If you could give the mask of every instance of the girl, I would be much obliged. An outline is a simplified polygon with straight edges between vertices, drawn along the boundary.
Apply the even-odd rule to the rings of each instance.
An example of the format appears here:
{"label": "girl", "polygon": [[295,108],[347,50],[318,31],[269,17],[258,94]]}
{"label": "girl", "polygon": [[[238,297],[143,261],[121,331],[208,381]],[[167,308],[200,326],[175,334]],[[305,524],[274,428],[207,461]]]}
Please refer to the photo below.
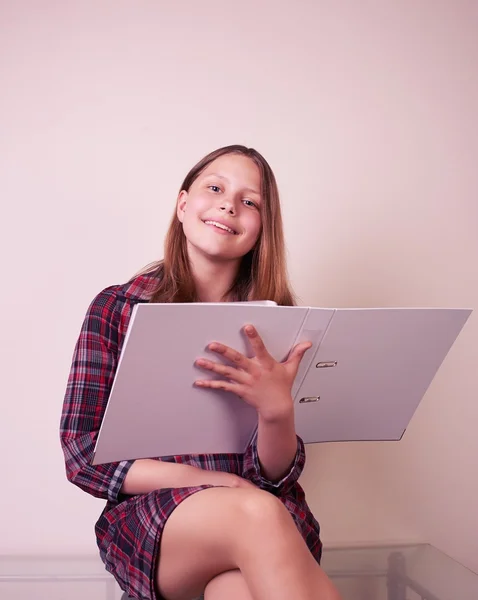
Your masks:
{"label": "girl", "polygon": [[61,420],[61,439],[68,479],[88,493],[108,500],[95,529],[102,561],[128,595],[138,599],[190,600],[204,593],[206,600],[340,600],[337,592],[319,565],[322,550],[318,525],[307,504],[298,480],[305,463],[304,443],[295,433],[291,388],[301,359],[311,344],[298,344],[284,363],[273,360],[252,324],[245,329],[255,357],[251,359],[213,339],[209,349],[229,359],[230,365],[198,358],[198,368],[223,375],[223,379],[199,379],[195,385],[231,391],[258,410],[258,434],[244,455],[209,455],[161,457],[94,466],[90,463],[134,303],[143,302],[222,302],[269,299],[286,306],[295,303],[286,278],[284,242],[278,191],[271,167],[257,151],[241,146],[229,146],[212,152],[191,169],[181,187],[174,215],[166,238],[164,259],[123,285],[110,286],[97,295],[88,309],[74,353]]}

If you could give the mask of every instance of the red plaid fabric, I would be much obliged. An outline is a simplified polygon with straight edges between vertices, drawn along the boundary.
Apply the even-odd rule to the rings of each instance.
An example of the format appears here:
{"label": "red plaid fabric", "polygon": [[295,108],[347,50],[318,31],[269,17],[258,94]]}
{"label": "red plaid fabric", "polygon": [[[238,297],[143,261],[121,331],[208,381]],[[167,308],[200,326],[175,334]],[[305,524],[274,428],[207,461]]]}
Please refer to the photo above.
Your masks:
{"label": "red plaid fabric", "polygon": [[[160,489],[144,495],[126,496],[119,492],[132,461],[93,466],[91,462],[95,444],[106,407],[133,306],[139,302],[148,302],[156,280],[151,275],[142,275],[126,284],[108,287],[97,295],[89,307],[75,347],[61,416],[60,435],[68,479],[86,492],[108,501],[95,527],[100,554],[108,571],[114,575],[122,589],[135,598],[149,600],[158,598],[155,588],[155,569],[162,532],[168,517],[181,501],[196,492],[211,486],[192,487],[176,489]],[[274,494],[284,503],[314,557],[320,562],[322,548],[319,525],[308,507],[303,490],[297,481],[305,465],[305,453],[303,441],[298,437],[297,453],[291,470],[281,481],[273,483],[262,477],[258,456],[256,441],[252,441],[245,454],[190,455],[162,457],[157,460],[188,464],[209,470],[227,471],[248,479],[262,489]]]}

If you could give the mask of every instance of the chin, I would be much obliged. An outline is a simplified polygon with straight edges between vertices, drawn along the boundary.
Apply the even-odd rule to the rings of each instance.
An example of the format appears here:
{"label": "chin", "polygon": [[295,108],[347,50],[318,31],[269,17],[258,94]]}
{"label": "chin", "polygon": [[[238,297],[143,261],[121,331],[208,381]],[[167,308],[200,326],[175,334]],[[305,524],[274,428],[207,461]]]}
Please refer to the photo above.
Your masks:
{"label": "chin", "polygon": [[240,261],[245,255],[249,253],[252,248],[245,247],[243,248],[231,248],[226,252],[223,244],[205,244],[198,240],[195,244],[195,241],[190,239],[188,241],[189,253],[199,253],[206,258],[217,262]]}
{"label": "chin", "polygon": [[218,250],[217,251],[209,248],[210,249],[202,249],[200,250],[204,257],[217,262],[226,262],[240,260],[244,255],[240,253],[225,253],[224,251]]}

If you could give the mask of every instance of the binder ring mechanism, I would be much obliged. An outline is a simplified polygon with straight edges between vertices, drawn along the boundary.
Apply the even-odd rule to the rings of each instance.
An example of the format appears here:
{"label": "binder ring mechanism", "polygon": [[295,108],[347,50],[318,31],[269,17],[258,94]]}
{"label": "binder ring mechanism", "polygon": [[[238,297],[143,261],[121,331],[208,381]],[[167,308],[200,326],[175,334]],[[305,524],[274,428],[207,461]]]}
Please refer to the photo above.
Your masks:
{"label": "binder ring mechanism", "polygon": [[319,362],[316,364],[316,368],[329,368],[337,366],[337,361],[327,361],[325,362]]}
{"label": "binder ring mechanism", "polygon": [[[316,364],[316,368],[332,368],[337,366],[337,361],[327,361],[325,362],[320,362]],[[311,397],[304,397],[299,400],[300,405],[301,404],[306,403],[312,403],[317,402],[320,400],[320,396],[313,396]]]}

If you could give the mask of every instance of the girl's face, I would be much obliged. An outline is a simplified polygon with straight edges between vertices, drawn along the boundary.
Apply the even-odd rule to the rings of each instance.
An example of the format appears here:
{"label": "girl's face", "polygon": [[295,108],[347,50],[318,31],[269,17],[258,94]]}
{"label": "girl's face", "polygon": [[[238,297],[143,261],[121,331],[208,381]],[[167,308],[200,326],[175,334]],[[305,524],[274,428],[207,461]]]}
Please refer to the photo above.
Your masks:
{"label": "girl's face", "polygon": [[187,241],[189,256],[198,253],[215,262],[230,261],[237,261],[253,248],[260,234],[261,228],[261,179],[259,169],[251,159],[242,155],[228,154],[220,157],[211,163],[195,180],[188,191],[181,191],[178,198],[177,215],[182,224]]}

